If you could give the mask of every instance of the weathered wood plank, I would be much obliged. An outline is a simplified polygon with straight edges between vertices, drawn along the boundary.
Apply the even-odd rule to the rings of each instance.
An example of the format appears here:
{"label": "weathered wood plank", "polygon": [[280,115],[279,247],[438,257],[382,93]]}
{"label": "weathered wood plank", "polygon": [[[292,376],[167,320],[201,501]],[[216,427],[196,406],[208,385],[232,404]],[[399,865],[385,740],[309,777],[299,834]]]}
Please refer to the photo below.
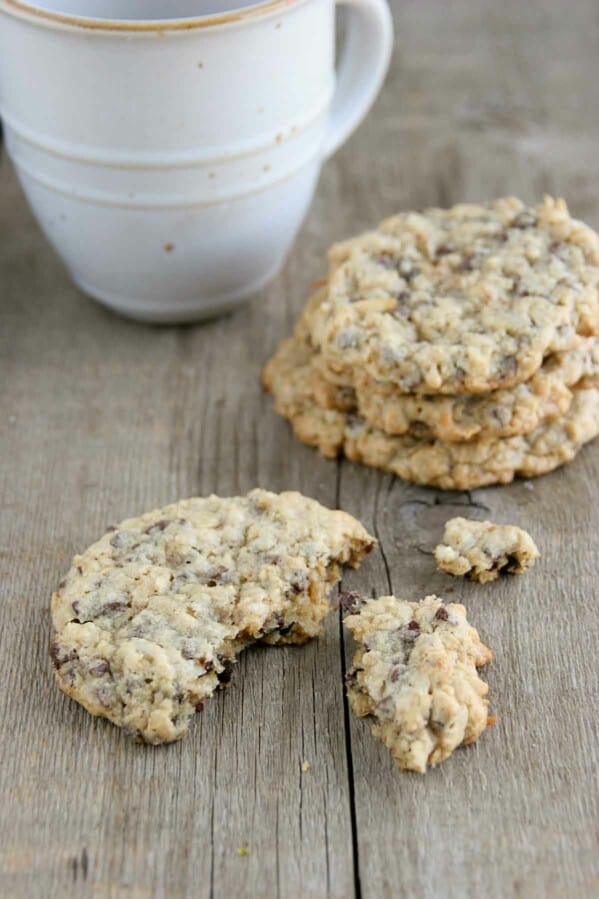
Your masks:
{"label": "weathered wood plank", "polygon": [[[84,882],[95,895],[312,895],[349,896],[353,891],[352,851],[337,621],[329,622],[328,638],[303,649],[255,650],[242,660],[231,690],[210,702],[183,744],[154,750],[134,745],[106,723],[95,721],[53,687],[47,656],[49,595],[74,552],[91,542],[110,522],[184,495],[245,492],[257,483],[276,490],[295,487],[334,505],[335,479],[326,463],[296,445],[259,390],[258,374],[265,355],[293,318],[286,298],[302,299],[289,285],[303,283],[317,235],[262,304],[201,328],[157,329],[121,321],[78,295],[36,230],[5,160],[1,167],[0,271],[2,275],[1,487],[3,604],[0,608],[3,682],[10,683],[3,705],[2,791],[7,798],[0,811],[5,877],[3,893],[27,896],[79,895]],[[248,845],[248,857],[236,852]]]}
{"label": "weathered wood plank", "polygon": [[[471,619],[496,652],[487,672],[496,724],[476,746],[458,752],[450,762],[423,777],[397,773],[387,751],[371,737],[367,723],[351,719],[351,773],[354,781],[359,870],[362,897],[475,897],[595,895],[599,882],[597,862],[597,734],[588,699],[599,696],[595,665],[599,634],[593,599],[597,591],[599,446],[593,445],[566,469],[530,483],[460,494],[426,490],[343,462],[339,504],[377,530],[386,565],[372,566],[346,580],[351,586],[416,599],[432,592],[465,602]],[[588,72],[597,72],[591,49],[598,36],[597,7],[587,3],[561,4],[425,3],[395,7],[401,54],[378,108],[377,175],[387,183],[385,198],[394,209],[514,193],[533,200],[545,190],[566,195],[575,213],[599,225],[597,174],[597,93]],[[540,564],[524,577],[483,587],[458,582],[436,571],[430,552],[442,534],[443,523],[457,513],[517,523],[537,537],[544,556]],[[340,168],[358,173],[367,167],[371,135],[359,134],[339,161]],[[383,138],[385,123],[397,136],[400,151]],[[372,196],[383,195],[378,185],[371,185]],[[594,108],[592,122],[581,111]]]}

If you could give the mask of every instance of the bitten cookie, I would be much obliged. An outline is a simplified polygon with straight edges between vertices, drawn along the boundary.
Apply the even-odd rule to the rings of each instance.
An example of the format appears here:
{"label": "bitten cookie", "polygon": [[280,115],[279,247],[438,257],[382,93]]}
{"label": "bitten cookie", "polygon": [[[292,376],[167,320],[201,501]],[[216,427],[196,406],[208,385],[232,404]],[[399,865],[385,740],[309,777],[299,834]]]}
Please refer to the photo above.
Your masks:
{"label": "bitten cookie", "polygon": [[319,633],[329,607],[328,594],[345,563],[356,567],[376,542],[356,520],[342,511],[332,511],[294,491],[277,495],[257,488],[246,496],[222,499],[216,496],[184,500],[119,524],[73,561],[71,569],[52,598],[53,639],[50,647],[59,687],[95,715],[103,716],[150,744],[183,738],[194,712],[216,688],[228,682],[235,657],[250,641],[301,643]]}
{"label": "bitten cookie", "polygon": [[537,207],[528,207],[515,198],[506,198],[482,205],[461,204],[451,208],[402,213],[381,223],[377,229],[332,247],[329,253],[330,268],[325,300],[311,311],[308,325],[315,349],[322,354],[331,378],[341,375],[352,386],[354,372],[364,372],[373,379],[394,384],[398,394],[474,394],[514,385],[530,378],[548,354],[575,348],[581,336],[595,336],[599,330],[599,236],[586,225],[571,218],[564,201],[547,198]]}
{"label": "bitten cookie", "polygon": [[424,773],[427,768],[443,761],[460,745],[474,742],[486,729],[488,717],[487,684],[480,679],[476,669],[493,659],[491,650],[480,641],[477,631],[467,623],[464,606],[454,603],[446,604],[434,595],[417,602],[406,602],[392,595],[376,599],[352,601],[352,608],[344,623],[359,644],[346,678],[348,697],[353,710],[359,717],[372,716],[371,731],[387,746],[399,768]]}
{"label": "bitten cookie", "polygon": [[492,581],[505,574],[520,574],[530,567],[540,555],[538,548],[528,533],[516,526],[498,525],[488,521],[483,522],[457,517],[446,522],[443,540],[435,549],[435,558],[438,568],[455,576],[463,576],[481,583]]}

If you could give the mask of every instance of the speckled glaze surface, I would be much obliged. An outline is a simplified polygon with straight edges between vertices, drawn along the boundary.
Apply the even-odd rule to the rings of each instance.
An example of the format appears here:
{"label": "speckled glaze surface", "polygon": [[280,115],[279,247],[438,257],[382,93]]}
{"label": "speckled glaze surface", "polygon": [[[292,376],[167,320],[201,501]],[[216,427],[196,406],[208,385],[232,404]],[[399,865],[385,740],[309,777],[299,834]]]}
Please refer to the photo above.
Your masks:
{"label": "speckled glaze surface", "polygon": [[[80,1],[32,4],[0,0],[0,106],[8,149],[31,206],[47,236],[81,289],[123,314],[150,321],[182,321],[207,317],[236,305],[269,281],[279,270],[310,203],[323,159],[336,150],[366,113],[380,87],[390,58],[392,31],[385,0],[340,0],[351,8],[351,36],[341,57],[337,80],[334,65],[335,0],[294,0],[262,4],[198,18],[144,20],[142,0],[130,0],[125,9],[141,11],[133,20],[89,18],[96,4]],[[72,14],[84,10],[87,18]]]}

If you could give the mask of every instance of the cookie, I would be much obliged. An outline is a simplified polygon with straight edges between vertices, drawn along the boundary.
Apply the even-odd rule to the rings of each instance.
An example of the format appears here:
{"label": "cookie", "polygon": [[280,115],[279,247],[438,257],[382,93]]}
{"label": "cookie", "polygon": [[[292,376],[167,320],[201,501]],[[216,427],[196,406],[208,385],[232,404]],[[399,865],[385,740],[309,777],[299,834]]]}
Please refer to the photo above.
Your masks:
{"label": "cookie", "polygon": [[486,728],[488,719],[487,684],[480,679],[476,669],[492,660],[492,651],[481,642],[477,631],[468,624],[465,607],[455,603],[446,604],[434,595],[417,602],[407,602],[392,595],[355,603],[355,611],[346,618],[344,623],[359,644],[346,678],[348,698],[354,712],[360,717],[372,716],[371,730],[390,751],[399,768],[424,773],[429,765],[434,766],[447,759],[458,746],[476,741]]}
{"label": "cookie", "polygon": [[322,353],[329,381],[340,375],[352,386],[354,373],[365,371],[374,380],[393,383],[397,392],[425,394],[483,393],[527,381],[540,367],[545,356],[575,348],[581,337],[599,333],[599,237],[588,226],[570,218],[565,202],[549,198],[533,209],[512,197],[484,205],[462,204],[448,210],[432,209],[423,213],[407,212],[384,221],[378,229],[332,247],[326,300],[310,312],[309,328],[315,349]]}
{"label": "cookie", "polygon": [[310,351],[295,338],[288,338],[263,370],[263,386],[273,394],[276,410],[291,422],[296,437],[303,442],[316,447],[328,458],[342,453],[352,460],[393,473],[406,480],[443,489],[470,489],[495,483],[508,483],[516,476],[530,477],[546,473],[573,459],[581,447],[599,434],[599,389],[577,390],[568,411],[562,418],[538,425],[529,435],[459,443],[407,436],[390,435],[370,425],[360,416],[321,407],[316,403],[311,385]]}
{"label": "cookie", "polygon": [[355,567],[376,542],[355,519],[341,511],[332,511],[294,491],[277,495],[257,488],[246,496],[222,499],[216,496],[184,500],[121,523],[73,560],[72,567],[52,598],[53,639],[50,647],[59,687],[93,714],[105,717],[150,744],[182,739],[196,710],[219,687],[228,682],[236,656],[249,642],[301,643],[319,633],[329,606],[327,596],[345,563]]}
{"label": "cookie", "polygon": [[540,555],[538,548],[528,533],[516,526],[500,525],[487,521],[483,522],[457,517],[446,522],[443,540],[435,549],[434,555],[438,568],[454,576],[463,576],[481,583],[492,581],[505,574],[521,574],[531,566]]}
{"label": "cookie", "polygon": [[321,373],[322,356],[314,354],[311,381],[316,402],[328,408],[357,412],[372,425],[390,434],[408,434],[419,437],[435,437],[441,440],[460,442],[476,439],[490,439],[528,434],[541,423],[564,415],[570,407],[575,389],[599,386],[599,342],[594,338],[584,338],[578,348],[548,356],[540,369],[527,381],[511,387],[477,395],[429,396],[398,394],[393,384],[376,382],[364,373],[355,373],[356,388],[329,383]]}

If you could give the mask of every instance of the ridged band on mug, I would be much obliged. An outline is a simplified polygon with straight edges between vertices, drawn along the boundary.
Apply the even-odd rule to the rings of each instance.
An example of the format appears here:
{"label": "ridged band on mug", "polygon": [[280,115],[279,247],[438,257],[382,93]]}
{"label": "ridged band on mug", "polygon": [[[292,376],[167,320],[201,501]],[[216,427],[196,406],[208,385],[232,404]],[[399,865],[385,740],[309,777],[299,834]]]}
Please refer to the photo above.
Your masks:
{"label": "ridged band on mug", "polygon": [[103,151],[81,144],[70,144],[45,135],[41,136],[18,120],[13,114],[4,108],[0,108],[0,114],[5,124],[23,141],[49,154],[89,164],[111,168],[153,169],[200,166],[217,163],[224,159],[236,159],[260,153],[275,145],[297,137],[306,130],[329,109],[335,89],[333,78],[315,106],[291,123],[284,123],[268,133],[253,139],[238,141],[234,150],[224,153],[221,148],[216,146],[165,153],[129,152],[111,150]]}

